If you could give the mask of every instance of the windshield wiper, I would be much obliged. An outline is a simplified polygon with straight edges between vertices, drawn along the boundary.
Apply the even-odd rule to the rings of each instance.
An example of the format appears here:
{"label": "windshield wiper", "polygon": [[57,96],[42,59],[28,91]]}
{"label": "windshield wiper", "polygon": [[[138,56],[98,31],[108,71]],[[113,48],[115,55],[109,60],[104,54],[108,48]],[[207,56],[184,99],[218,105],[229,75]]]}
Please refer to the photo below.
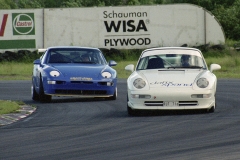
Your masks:
{"label": "windshield wiper", "polygon": [[88,61],[84,62],[73,62],[76,63],[80,63],[93,64],[98,64],[95,62],[91,61]]}
{"label": "windshield wiper", "polygon": [[173,68],[175,69],[176,68],[176,69],[181,68],[189,68],[198,69],[202,69],[204,67],[200,66],[187,66],[185,67],[181,66],[175,67],[171,66],[172,67],[168,67],[168,69]]}

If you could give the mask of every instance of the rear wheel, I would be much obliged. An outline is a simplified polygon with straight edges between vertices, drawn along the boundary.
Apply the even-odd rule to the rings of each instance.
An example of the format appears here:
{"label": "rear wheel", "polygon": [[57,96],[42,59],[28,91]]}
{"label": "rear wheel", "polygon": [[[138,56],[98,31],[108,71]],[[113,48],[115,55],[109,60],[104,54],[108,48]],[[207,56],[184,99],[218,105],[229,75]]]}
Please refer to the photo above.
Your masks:
{"label": "rear wheel", "polygon": [[42,80],[40,80],[39,93],[39,98],[40,102],[51,102],[52,96],[50,95],[46,95],[44,92],[44,90]]}

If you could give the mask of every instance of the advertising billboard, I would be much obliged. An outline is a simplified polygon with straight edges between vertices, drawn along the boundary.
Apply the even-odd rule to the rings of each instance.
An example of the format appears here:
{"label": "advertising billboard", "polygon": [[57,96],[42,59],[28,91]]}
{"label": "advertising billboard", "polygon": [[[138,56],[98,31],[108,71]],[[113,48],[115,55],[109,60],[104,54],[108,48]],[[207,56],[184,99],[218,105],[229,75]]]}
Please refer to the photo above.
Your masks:
{"label": "advertising billboard", "polygon": [[186,44],[189,46],[198,46],[208,44],[216,45],[225,43],[225,36],[221,25],[213,15],[205,9],[195,5],[187,4],[175,4],[171,5],[136,6],[106,7],[71,8],[38,9],[26,10],[0,10],[0,50],[13,49],[34,49],[45,48],[53,46],[81,46],[103,48],[128,49],[141,49],[154,47],[179,46]]}

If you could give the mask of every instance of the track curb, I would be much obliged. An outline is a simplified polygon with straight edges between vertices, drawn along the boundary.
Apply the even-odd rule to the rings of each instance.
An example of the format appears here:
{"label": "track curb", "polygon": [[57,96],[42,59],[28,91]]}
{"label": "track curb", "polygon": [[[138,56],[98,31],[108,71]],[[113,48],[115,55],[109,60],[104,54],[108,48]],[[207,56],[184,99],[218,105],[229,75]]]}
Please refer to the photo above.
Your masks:
{"label": "track curb", "polygon": [[8,125],[15,122],[19,121],[21,119],[25,118],[30,115],[34,112],[35,112],[36,108],[29,105],[20,105],[20,109],[16,112],[18,113],[12,113],[8,114],[0,115],[0,127],[3,126]]}

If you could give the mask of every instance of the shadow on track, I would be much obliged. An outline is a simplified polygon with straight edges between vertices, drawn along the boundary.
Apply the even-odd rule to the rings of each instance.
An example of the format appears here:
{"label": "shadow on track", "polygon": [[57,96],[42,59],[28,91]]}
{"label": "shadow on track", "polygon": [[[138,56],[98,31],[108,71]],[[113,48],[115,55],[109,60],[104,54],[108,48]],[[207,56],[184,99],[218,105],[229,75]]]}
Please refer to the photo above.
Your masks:
{"label": "shadow on track", "polygon": [[129,115],[129,116],[134,117],[141,117],[158,116],[168,116],[183,115],[187,115],[204,114],[212,114],[206,111],[208,110],[203,110],[197,109],[199,110],[170,110],[172,111],[166,110],[147,110],[141,111],[143,110],[134,111],[137,112],[133,115]]}

